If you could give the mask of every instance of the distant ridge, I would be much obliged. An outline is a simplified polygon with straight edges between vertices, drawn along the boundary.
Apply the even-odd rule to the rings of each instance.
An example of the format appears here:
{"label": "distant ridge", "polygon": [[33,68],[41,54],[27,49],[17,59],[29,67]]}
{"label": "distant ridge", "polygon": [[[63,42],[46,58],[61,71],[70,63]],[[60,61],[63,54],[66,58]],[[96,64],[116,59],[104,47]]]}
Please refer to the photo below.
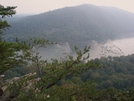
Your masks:
{"label": "distant ridge", "polygon": [[134,36],[134,13],[128,12],[117,8],[111,7],[96,6],[88,4],[84,4],[82,5],[62,8],[32,16],[26,17],[18,21],[10,23],[12,27],[11,30],[5,32],[5,38],[10,41],[11,40],[16,36],[23,40],[29,37],[34,37],[32,36],[38,37],[42,37],[46,38],[50,40],[61,42],[67,42],[86,41],[93,40],[101,42],[103,42],[109,39],[113,39],[126,37],[130,37]]}

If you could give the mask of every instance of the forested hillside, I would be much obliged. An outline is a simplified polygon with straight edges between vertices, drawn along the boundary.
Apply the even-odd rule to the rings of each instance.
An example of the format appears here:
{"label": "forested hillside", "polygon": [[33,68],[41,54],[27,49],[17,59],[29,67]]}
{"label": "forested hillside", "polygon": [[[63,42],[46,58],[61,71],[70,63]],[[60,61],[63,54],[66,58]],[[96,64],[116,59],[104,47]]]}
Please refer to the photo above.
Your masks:
{"label": "forested hillside", "polygon": [[126,89],[126,90],[130,88],[133,88],[134,86],[134,54],[132,55],[117,57],[112,57],[97,59],[96,59],[92,61],[97,62],[104,66],[103,68],[99,69],[93,69],[88,71],[83,78],[84,82],[87,79],[91,79],[95,81],[96,83],[97,81],[98,87],[98,88],[103,89],[110,88],[108,87],[113,87],[119,89]]}
{"label": "forested hillside", "polygon": [[[133,55],[117,57],[111,57],[98,59],[92,60],[93,62],[101,64],[102,67],[97,69],[90,69],[90,70],[85,72],[82,76],[82,79],[85,83],[88,79],[92,80],[97,83],[97,87],[100,89],[106,89],[110,87],[113,87],[118,89],[127,90],[134,87],[134,53]],[[31,68],[27,66],[24,67],[20,65],[20,66],[15,67],[13,70],[6,71],[5,73],[5,77],[6,79],[10,79],[14,77],[17,77],[22,76],[26,74],[31,72],[33,68]]]}
{"label": "forested hillside", "polygon": [[5,36],[10,42],[14,37],[18,36],[21,40],[26,39],[26,38],[35,36],[36,37],[42,37],[58,42],[70,42],[72,43],[78,41],[86,41],[93,40],[101,42],[105,41],[108,39],[114,39],[118,38],[134,36],[134,14],[117,8],[111,7],[105,7],[90,5],[85,5],[87,4],[73,7],[67,7],[60,9],[55,10],[39,14],[40,15],[35,15],[27,17],[24,18],[16,22],[10,23],[12,26],[11,30],[5,32],[6,36]]}

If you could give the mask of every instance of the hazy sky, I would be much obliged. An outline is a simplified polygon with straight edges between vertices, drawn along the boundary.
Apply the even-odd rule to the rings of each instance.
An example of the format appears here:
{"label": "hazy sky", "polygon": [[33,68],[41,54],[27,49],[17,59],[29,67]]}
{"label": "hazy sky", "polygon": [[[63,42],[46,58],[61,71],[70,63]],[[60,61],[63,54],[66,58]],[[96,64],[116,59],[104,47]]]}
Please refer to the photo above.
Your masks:
{"label": "hazy sky", "polygon": [[129,11],[134,13],[134,0],[0,0],[1,5],[8,6],[17,6],[17,10],[16,8],[17,13],[30,13],[34,14],[41,13],[51,10],[57,9],[58,8],[62,8],[68,6],[74,6],[84,4],[91,4],[99,6],[112,6],[122,9]]}

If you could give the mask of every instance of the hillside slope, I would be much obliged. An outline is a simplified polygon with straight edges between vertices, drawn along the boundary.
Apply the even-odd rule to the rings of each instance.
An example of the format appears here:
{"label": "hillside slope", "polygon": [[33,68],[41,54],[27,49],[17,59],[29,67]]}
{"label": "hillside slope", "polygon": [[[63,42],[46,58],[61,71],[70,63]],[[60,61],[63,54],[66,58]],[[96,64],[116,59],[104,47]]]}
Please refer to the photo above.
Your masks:
{"label": "hillside slope", "polygon": [[104,7],[85,4],[86,5],[82,5],[73,7],[67,7],[60,9],[43,13],[42,14],[26,17],[16,22],[11,23],[12,27],[11,30],[5,32],[6,36],[5,37],[9,40],[13,39],[12,38],[17,36],[22,39],[35,36],[36,37],[43,37],[48,39],[60,42],[62,41],[67,42],[85,41],[94,40],[101,42],[105,41],[109,39],[113,39],[132,36],[134,35],[134,14],[126,11],[121,10],[117,8],[111,7]]}

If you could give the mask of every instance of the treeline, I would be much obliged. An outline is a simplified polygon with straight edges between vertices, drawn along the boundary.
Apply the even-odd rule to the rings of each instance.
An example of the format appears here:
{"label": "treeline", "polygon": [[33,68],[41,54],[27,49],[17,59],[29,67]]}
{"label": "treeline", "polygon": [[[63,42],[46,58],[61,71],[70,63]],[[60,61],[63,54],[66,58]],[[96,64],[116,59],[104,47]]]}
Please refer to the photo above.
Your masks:
{"label": "treeline", "polygon": [[[102,67],[97,69],[91,69],[87,71],[87,72],[82,75],[82,80],[85,81],[89,79],[95,81],[97,85],[97,88],[102,89],[106,89],[110,87],[113,87],[118,89],[127,90],[134,87],[134,53],[133,55],[117,57],[113,57],[103,58],[92,60],[93,61],[102,65]],[[17,77],[22,76],[26,74],[30,73],[35,70],[35,67],[33,66],[17,66],[11,70],[6,71],[5,74],[5,79],[10,79],[14,77]]]}
{"label": "treeline", "polygon": [[[74,99],[77,101],[118,101],[133,101],[134,99],[134,54],[132,55],[117,57],[113,57],[103,58],[92,60],[90,60],[96,64],[101,64],[101,67],[99,68],[90,69],[81,76],[82,77],[81,80],[82,80],[79,85],[84,84],[86,85],[86,92],[81,93],[81,95],[77,95],[77,94],[67,99],[69,100],[66,101],[74,101]],[[11,70],[6,71],[5,74],[5,79],[10,79],[14,77],[24,76],[25,75],[29,73],[37,71],[35,66],[25,66],[19,65],[21,66],[17,66]],[[72,86],[79,86],[76,81],[76,78],[69,76],[67,76],[66,79],[57,83],[57,86],[65,87]],[[72,83],[73,81],[73,85],[67,84],[66,85],[66,80],[71,80]],[[89,80],[93,82],[88,83]],[[89,87],[87,87],[88,84]],[[80,89],[82,89],[81,86]],[[84,85],[83,86],[84,88]]]}
{"label": "treeline", "polygon": [[97,62],[101,64],[102,66],[103,64],[103,68],[97,69],[92,69],[86,72],[83,77],[82,79],[85,81],[88,79],[91,79],[97,83],[97,87],[101,89],[105,89],[111,87],[113,87],[119,89],[126,90],[130,88],[134,87],[134,54],[132,55],[117,57],[112,57],[97,59],[96,59],[92,61]]}

